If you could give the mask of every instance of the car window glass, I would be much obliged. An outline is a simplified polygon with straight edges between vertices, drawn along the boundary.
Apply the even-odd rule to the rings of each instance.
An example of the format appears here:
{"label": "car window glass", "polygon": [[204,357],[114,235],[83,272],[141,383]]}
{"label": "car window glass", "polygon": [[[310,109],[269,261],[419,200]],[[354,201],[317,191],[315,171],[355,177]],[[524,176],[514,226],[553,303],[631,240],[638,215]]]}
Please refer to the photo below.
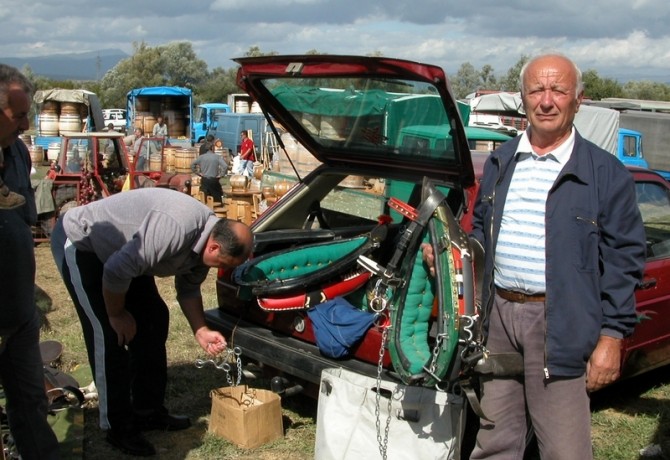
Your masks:
{"label": "car window glass", "polygon": [[659,184],[651,182],[636,182],[636,188],[638,205],[643,219],[646,234],[647,246],[647,258],[653,258],[666,257],[670,256],[670,197],[666,188],[660,186]]}
{"label": "car window glass", "polygon": [[263,82],[278,104],[323,148],[331,152],[341,152],[343,157],[351,155],[354,151],[369,158],[378,157],[381,162],[394,161],[432,163],[441,166],[457,163],[454,134],[455,120],[451,120],[436,87],[426,82],[395,79],[391,80],[356,78],[311,78],[294,76],[290,79],[268,79]]}

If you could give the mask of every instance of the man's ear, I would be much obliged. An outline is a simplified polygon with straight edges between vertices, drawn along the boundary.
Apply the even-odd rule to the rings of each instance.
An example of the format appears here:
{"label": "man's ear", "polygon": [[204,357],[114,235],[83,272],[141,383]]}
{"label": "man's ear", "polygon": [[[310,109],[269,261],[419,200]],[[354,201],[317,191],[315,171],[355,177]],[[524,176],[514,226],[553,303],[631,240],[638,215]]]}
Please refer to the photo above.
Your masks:
{"label": "man's ear", "polygon": [[215,241],[216,240],[210,239],[207,243],[206,247],[206,251],[210,253],[218,253],[220,250],[220,244]]}

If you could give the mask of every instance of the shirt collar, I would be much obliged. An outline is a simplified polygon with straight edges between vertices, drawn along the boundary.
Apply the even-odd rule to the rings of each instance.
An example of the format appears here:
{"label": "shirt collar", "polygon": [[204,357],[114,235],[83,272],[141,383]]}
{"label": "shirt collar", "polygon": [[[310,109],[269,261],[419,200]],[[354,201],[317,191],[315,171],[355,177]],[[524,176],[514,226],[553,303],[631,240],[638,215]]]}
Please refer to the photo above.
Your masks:
{"label": "shirt collar", "polygon": [[[553,159],[560,164],[563,165],[569,160],[573,150],[575,141],[575,128],[573,126],[569,137],[560,145],[554,150],[544,155],[549,159]],[[540,156],[536,153],[535,153],[530,143],[528,134],[528,130],[525,130],[521,136],[516,152],[515,157],[517,161],[521,161],[529,157],[526,155],[519,155],[524,153],[529,154],[536,159]]]}

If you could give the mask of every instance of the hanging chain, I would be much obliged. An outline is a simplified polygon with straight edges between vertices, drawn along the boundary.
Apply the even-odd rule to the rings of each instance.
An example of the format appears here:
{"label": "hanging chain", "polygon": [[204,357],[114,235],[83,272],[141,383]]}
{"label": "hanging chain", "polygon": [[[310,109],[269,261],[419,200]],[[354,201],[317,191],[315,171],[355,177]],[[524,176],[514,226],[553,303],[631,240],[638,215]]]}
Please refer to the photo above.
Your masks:
{"label": "hanging chain", "polygon": [[389,327],[383,327],[377,370],[375,405],[376,427],[379,450],[383,460],[387,460],[387,455],[388,439],[390,426],[392,406],[392,401],[395,391],[390,395],[388,402],[388,415],[384,430],[384,435],[382,439],[381,432],[380,410],[381,398],[381,393],[380,395],[383,367],[383,361],[388,333]]}
{"label": "hanging chain", "polygon": [[[227,347],[221,354],[217,356],[216,360],[211,358],[203,359],[199,358],[195,360],[195,368],[203,368],[208,364],[212,364],[216,368],[224,371],[228,385],[232,387],[240,384],[242,375],[242,367],[241,356],[242,352],[241,348],[237,346],[231,349]],[[230,363],[234,363],[236,366],[236,370],[237,376],[234,382],[231,373],[232,367]]]}

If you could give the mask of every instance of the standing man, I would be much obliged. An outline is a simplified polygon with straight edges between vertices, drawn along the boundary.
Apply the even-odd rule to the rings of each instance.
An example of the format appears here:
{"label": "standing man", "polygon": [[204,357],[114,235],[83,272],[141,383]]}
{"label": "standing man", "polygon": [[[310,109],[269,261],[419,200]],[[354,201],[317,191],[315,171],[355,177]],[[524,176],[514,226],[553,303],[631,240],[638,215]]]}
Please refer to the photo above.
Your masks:
{"label": "standing man", "polygon": [[135,165],[135,170],[139,171],[143,171],[148,167],[149,163],[149,154],[148,141],[144,141],[144,131],[141,127],[136,127],[134,131],[133,150],[135,157],[136,164]]}
{"label": "standing man", "polygon": [[153,126],[153,130],[152,133],[153,137],[166,138],[168,137],[168,131],[167,126],[164,121],[162,116],[158,114],[157,119],[157,123]]}
{"label": "standing man", "polygon": [[226,173],[228,167],[222,156],[217,154],[212,151],[213,147],[213,143],[205,142],[206,150],[204,154],[200,154],[191,164],[191,171],[201,177],[201,181],[200,190],[207,196],[212,196],[215,202],[221,203],[223,198],[223,192],[220,180]]}
{"label": "standing man", "polygon": [[34,298],[35,263],[33,238],[30,226],[37,221],[36,205],[30,179],[31,162],[29,153],[24,143],[18,139],[18,135],[29,128],[28,116],[33,88],[30,82],[15,68],[0,63],[0,146],[4,154],[4,166],[0,174],[6,186],[14,192],[21,194],[25,201],[25,205],[13,210],[0,210],[0,250],[3,256],[0,266],[0,371],[0,380],[6,396],[6,409],[10,429],[19,453],[24,460],[59,459],[58,441],[47,421],[47,400],[44,383],[44,374],[39,345],[40,321]]}
{"label": "standing man", "polygon": [[550,54],[532,58],[521,70],[521,94],[530,127],[520,136],[504,144],[487,159],[474,215],[473,235],[485,249],[483,312],[487,349],[492,353],[519,353],[523,361],[524,375],[512,377],[482,377],[481,407],[490,422],[482,419],[472,459],[523,458],[528,421],[536,434],[542,459],[592,459],[591,425],[588,393],[615,381],[619,377],[622,339],[632,333],[636,321],[634,291],[643,274],[645,255],[645,234],[636,200],[634,181],[628,171],[614,156],[582,138],[572,125],[584,94],[581,73],[573,62],[562,55]]}
{"label": "standing man", "polygon": [[240,135],[242,140],[240,148],[240,173],[248,177],[253,177],[253,165],[256,160],[255,155],[255,147],[254,143],[252,139],[248,137],[248,132],[243,130]]}
{"label": "standing man", "polygon": [[226,341],[220,333],[209,329],[205,324],[200,286],[206,278],[210,267],[231,268],[243,263],[251,253],[252,237],[250,229],[240,222],[217,218],[210,209],[188,195],[167,189],[149,188],[124,192],[68,211],[56,224],[51,239],[54,258],[74,303],[82,325],[89,358],[99,396],[100,427],[107,432],[107,441],[126,453],[139,456],[155,455],[155,449],[140,433],[147,430],[182,430],[191,426],[188,417],[170,415],[164,405],[167,375],[166,343],[168,331],[169,311],[155,284],[154,276],[174,276],[178,302],[192,329],[197,343],[212,356],[226,349]]}

